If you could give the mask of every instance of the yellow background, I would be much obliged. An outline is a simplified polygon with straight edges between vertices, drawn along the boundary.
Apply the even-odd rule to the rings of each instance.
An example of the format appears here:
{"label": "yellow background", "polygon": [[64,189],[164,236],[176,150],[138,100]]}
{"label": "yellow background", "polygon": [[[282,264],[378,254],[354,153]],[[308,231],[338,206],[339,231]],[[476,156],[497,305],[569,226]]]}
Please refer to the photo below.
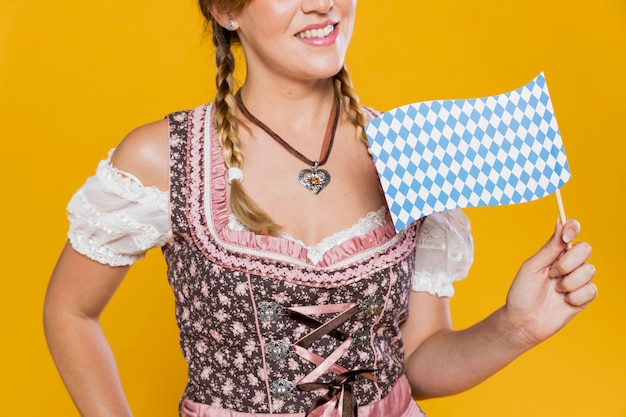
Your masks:
{"label": "yellow background", "polygon": [[[512,0],[386,1],[360,0],[356,30],[347,61],[364,102],[383,110],[418,100],[485,96],[515,89],[545,71],[574,178],[562,189],[567,213],[583,222],[582,238],[592,243],[600,295],[595,303],[557,336],[530,352],[490,380],[462,395],[422,402],[430,416],[626,416],[626,346],[624,256],[624,175],[626,146],[623,125],[626,114],[626,2],[622,0]],[[41,308],[47,280],[64,241],[67,225],[63,208],[75,189],[94,171],[97,162],[133,127],[210,100],[213,93],[213,52],[193,0],[24,1],[0,0],[0,110],[2,219],[0,299],[1,338],[0,349],[0,415],[77,416],[46,350],[41,323]],[[137,416],[174,416],[179,395],[184,388],[185,367],[178,349],[173,304],[158,250],[135,266],[102,319],[116,354],[127,394]],[[557,217],[555,200],[551,197],[521,206],[469,209],[476,241],[476,262],[469,278],[456,286],[457,294],[452,303],[455,326],[464,327],[482,318],[503,303],[508,285],[519,264],[548,238]]]}

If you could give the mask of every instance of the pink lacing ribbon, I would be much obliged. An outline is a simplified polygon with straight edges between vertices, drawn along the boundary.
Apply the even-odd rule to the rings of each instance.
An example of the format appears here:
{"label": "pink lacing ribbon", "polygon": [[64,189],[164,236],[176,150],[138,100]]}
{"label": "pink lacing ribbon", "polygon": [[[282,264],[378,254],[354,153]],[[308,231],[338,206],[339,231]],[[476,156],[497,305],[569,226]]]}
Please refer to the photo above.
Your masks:
{"label": "pink lacing ribbon", "polygon": [[316,399],[307,411],[306,416],[310,416],[314,411],[333,402],[335,403],[334,408],[340,411],[339,416],[349,416],[358,417],[358,406],[352,390],[352,384],[358,375],[365,375],[375,371],[374,370],[365,369],[359,370],[349,371],[335,376],[334,380],[328,383],[321,382],[303,383],[296,385],[300,390],[307,392],[322,389],[327,389],[326,393]]}
{"label": "pink lacing ribbon", "polygon": [[[324,389],[328,390],[313,402],[306,414],[307,417],[311,416],[318,411],[325,410],[331,403],[338,410],[340,417],[358,417],[358,405],[352,389],[352,384],[358,376],[362,376],[373,381],[377,380],[372,374],[375,370],[363,369],[349,371],[336,363],[348,350],[352,342],[352,337],[336,328],[359,312],[359,306],[355,303],[339,304],[291,307],[287,310],[290,316],[303,323],[315,328],[294,344],[294,350],[301,357],[316,365],[315,369],[298,382],[297,388],[306,392]],[[329,335],[342,341],[341,345],[325,358],[318,355],[308,349],[312,343],[325,335]],[[332,319],[324,323],[310,316],[333,313],[340,313]],[[319,378],[328,371],[335,373],[335,378],[330,382],[322,382]]]}

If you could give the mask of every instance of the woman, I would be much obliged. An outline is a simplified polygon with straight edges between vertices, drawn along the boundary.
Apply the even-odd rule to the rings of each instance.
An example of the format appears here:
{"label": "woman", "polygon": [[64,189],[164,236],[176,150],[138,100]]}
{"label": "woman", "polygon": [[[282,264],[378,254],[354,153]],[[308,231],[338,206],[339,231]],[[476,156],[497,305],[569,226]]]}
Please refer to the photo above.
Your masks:
{"label": "woman", "polygon": [[[139,128],[129,134],[70,201],[70,237],[51,279],[45,306],[45,328],[51,352],[76,405],[84,416],[131,416],[112,356],[97,320],[131,265],[151,247],[162,247],[176,301],[182,351],[189,365],[189,381],[180,406],[185,416],[245,416],[250,414],[372,416],[423,416],[413,399],[453,394],[472,387],[560,329],[596,296],[589,245],[581,242],[566,250],[580,228],[574,220],[558,226],[549,241],[519,269],[504,306],[468,330],[451,331],[447,306],[453,280],[464,277],[473,254],[467,219],[458,211],[433,215],[396,235],[388,217],[377,176],[364,139],[363,126],[376,114],[360,105],[343,62],[352,31],[356,4],[355,0],[270,0],[222,1],[200,0],[200,8],[211,24],[216,47],[217,93],[214,102]],[[234,91],[232,43],[240,43],[245,54],[247,73],[243,87]]]}

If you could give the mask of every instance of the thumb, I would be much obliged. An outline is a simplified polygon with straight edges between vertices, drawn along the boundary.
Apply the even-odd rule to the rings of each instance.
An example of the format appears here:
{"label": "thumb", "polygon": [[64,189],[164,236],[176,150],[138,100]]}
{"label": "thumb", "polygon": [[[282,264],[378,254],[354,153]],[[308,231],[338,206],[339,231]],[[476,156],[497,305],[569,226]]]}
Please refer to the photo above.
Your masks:
{"label": "thumb", "polygon": [[580,231],[580,225],[578,221],[570,219],[563,225],[560,221],[558,221],[554,232],[550,238],[537,253],[527,260],[526,265],[531,269],[536,271],[549,266],[556,261],[567,248],[567,244],[577,237]]}

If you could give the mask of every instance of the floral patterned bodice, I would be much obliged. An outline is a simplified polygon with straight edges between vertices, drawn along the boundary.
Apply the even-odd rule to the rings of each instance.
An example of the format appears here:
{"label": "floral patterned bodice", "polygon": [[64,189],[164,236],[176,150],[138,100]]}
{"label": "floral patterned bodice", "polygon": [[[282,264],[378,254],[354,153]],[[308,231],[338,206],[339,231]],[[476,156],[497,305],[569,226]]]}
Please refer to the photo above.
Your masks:
{"label": "floral patterned bodice", "polygon": [[399,328],[408,315],[408,301],[415,260],[414,250],[418,229],[417,224],[396,235],[390,222],[363,236],[357,236],[333,249],[315,265],[306,255],[306,248],[293,240],[229,229],[226,196],[225,167],[213,124],[211,105],[169,115],[171,158],[170,206],[173,242],[163,248],[168,267],[168,278],[175,295],[181,347],[189,368],[189,380],[185,395],[196,402],[248,413],[304,413],[340,393],[360,406],[384,398],[404,371],[402,341]]}

